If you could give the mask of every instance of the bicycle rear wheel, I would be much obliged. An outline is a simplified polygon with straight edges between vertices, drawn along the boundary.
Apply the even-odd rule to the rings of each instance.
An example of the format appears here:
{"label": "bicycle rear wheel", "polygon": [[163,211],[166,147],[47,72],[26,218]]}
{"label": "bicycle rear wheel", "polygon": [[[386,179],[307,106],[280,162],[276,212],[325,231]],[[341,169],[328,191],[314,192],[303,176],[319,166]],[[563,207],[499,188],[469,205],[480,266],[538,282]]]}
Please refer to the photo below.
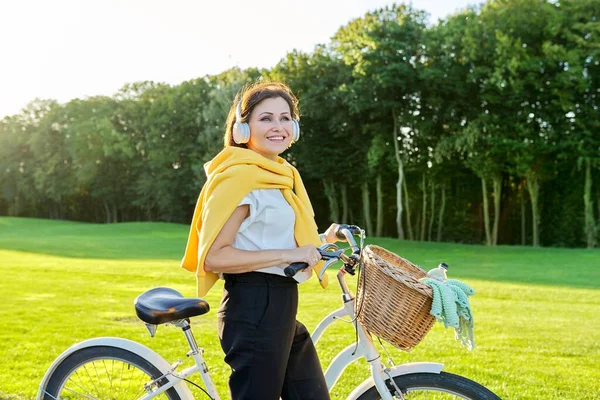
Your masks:
{"label": "bicycle rear wheel", "polygon": [[[433,400],[458,399],[469,400],[500,400],[500,398],[488,389],[481,385],[464,377],[444,372],[438,374],[426,373],[418,373],[395,376],[394,381],[406,400],[420,400],[424,399]],[[358,400],[379,400],[382,398],[374,385],[360,396]],[[392,395],[396,390],[388,378],[386,383]]]}
{"label": "bicycle rear wheel", "polygon": [[[136,354],[120,348],[105,346],[96,346],[82,349],[70,355],[60,363],[50,378],[45,390],[44,400],[63,399],[73,400],[78,399],[119,400],[136,399],[146,394],[145,385],[158,378],[162,375],[159,369],[145,359]],[[158,399],[181,400],[175,389],[171,388],[156,397]],[[154,389],[165,384],[166,378],[157,383]]]}

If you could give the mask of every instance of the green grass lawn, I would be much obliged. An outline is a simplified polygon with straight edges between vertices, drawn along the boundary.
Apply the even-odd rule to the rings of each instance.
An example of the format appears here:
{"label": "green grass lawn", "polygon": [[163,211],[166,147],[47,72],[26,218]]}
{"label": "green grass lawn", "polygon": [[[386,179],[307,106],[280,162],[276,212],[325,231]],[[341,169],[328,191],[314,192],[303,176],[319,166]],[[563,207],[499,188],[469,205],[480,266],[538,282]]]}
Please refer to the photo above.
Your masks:
{"label": "green grass lawn", "polygon": [[[179,330],[171,326],[159,327],[155,339],[150,338],[143,324],[136,319],[132,303],[137,294],[156,286],[170,286],[189,296],[195,296],[195,277],[178,266],[187,238],[187,226],[159,223],[136,223],[103,225],[0,217],[0,399],[32,399],[46,369],[57,355],[76,342],[99,336],[119,336],[140,342],[154,349],[170,362],[185,358],[187,345]],[[428,270],[443,260],[450,265],[449,275],[469,283],[478,293],[470,299],[474,310],[476,349],[470,352],[455,341],[453,331],[438,324],[418,347],[408,354],[386,346],[395,362],[432,361],[444,363],[447,371],[464,375],[487,386],[504,399],[600,399],[600,251],[499,246],[493,249],[482,246],[411,242],[388,239],[373,239],[373,243],[384,246]],[[210,313],[191,320],[198,344],[206,349],[206,359],[222,397],[227,398],[226,380],[228,373],[216,335],[216,315],[220,294],[219,285],[206,298],[214,309]],[[299,317],[310,329],[339,304],[340,296],[334,278],[330,287],[324,291],[314,280],[301,286],[301,306]],[[355,339],[350,325],[341,322],[317,345],[324,367],[336,353]],[[332,399],[342,399],[369,374],[367,364],[358,362],[349,367],[332,392]],[[201,392],[193,389],[196,398],[203,399]]]}

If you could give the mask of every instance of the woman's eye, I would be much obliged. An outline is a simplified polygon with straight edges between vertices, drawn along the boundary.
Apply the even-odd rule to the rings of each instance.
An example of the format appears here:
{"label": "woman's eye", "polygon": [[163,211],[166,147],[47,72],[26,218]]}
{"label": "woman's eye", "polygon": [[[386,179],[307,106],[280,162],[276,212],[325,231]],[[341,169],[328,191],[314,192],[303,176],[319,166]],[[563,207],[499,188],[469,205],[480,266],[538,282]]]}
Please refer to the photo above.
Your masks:
{"label": "woman's eye", "polygon": [[[271,121],[271,117],[262,117],[260,120],[260,121],[269,122]],[[280,119],[283,121],[289,121],[290,119],[289,117],[285,116]]]}

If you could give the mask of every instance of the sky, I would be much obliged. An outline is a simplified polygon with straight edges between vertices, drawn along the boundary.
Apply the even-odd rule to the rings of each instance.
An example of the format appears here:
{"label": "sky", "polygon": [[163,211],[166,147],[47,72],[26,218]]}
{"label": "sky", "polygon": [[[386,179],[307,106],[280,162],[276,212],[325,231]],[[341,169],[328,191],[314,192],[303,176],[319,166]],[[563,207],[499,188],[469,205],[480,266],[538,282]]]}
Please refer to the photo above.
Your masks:
{"label": "sky", "polygon": [[[0,118],[17,113],[28,103],[36,98],[57,100],[61,102],[97,95],[112,95],[126,83],[148,80],[176,85],[186,80],[219,73],[236,66],[243,69],[250,67],[271,68],[292,49],[311,52],[315,45],[329,43],[330,39],[340,27],[370,11],[394,3],[389,0],[99,0],[0,0]],[[479,1],[473,0],[413,0],[412,7],[427,11],[434,22]]]}

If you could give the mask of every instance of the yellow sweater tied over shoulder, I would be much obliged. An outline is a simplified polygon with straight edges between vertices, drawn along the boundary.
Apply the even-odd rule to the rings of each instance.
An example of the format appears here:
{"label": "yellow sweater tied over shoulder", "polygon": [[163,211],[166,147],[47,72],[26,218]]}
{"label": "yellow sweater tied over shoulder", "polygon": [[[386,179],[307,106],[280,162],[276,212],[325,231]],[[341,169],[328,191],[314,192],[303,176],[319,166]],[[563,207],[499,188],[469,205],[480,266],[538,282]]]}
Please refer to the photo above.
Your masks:
{"label": "yellow sweater tied over shoulder", "polygon": [[[313,244],[318,247],[321,243],[314,217],[314,212],[305,188],[297,169],[281,157],[275,161],[268,159],[252,150],[230,146],[221,151],[216,157],[204,165],[207,178],[197,201],[191,225],[186,248],[181,264],[187,271],[196,272],[198,296],[205,296],[219,278],[217,274],[204,270],[204,263],[207,253],[221,229],[244,197],[254,189],[279,189],[295,213],[294,237],[298,246]],[[322,260],[312,269],[317,273],[325,266]],[[325,273],[320,284],[324,289],[329,282]]]}

